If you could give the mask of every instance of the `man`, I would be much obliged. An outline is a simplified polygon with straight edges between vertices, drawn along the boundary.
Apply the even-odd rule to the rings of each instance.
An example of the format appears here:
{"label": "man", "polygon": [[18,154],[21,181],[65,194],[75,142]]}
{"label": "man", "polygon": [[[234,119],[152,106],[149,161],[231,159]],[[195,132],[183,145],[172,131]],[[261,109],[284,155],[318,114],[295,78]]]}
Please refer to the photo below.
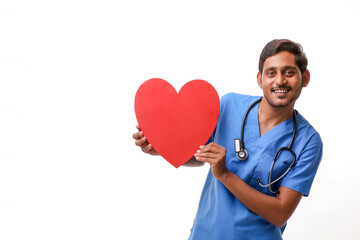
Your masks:
{"label": "man", "polygon": [[[287,221],[293,213],[303,196],[308,196],[310,189],[322,156],[322,144],[320,136],[301,114],[294,110],[295,103],[301,93],[302,88],[307,86],[310,80],[310,74],[307,68],[307,59],[300,45],[289,40],[283,39],[270,41],[262,51],[259,61],[259,71],[257,75],[257,83],[263,91],[263,98],[230,93],[222,97],[219,117],[217,126],[207,145],[201,147],[185,165],[190,166],[201,165],[206,162],[211,166],[201,197],[198,210],[189,239],[195,240],[212,239],[281,239]],[[145,153],[157,154],[140,130],[132,136]],[[239,160],[234,140],[242,137],[242,122],[245,117],[243,139],[248,155],[247,160]],[[277,155],[278,149],[290,146],[288,148]],[[276,183],[271,181],[280,177]],[[295,159],[295,165],[291,166]],[[266,184],[271,182],[270,186]]]}

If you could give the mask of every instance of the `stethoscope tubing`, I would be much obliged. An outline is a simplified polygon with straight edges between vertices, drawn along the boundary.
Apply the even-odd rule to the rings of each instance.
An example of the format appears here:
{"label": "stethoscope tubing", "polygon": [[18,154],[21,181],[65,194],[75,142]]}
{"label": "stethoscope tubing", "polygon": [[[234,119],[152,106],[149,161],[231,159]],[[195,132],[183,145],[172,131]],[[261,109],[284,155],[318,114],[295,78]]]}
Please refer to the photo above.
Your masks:
{"label": "stethoscope tubing", "polygon": [[[272,163],[269,174],[269,183],[265,185],[261,183],[259,178],[255,179],[261,187],[268,187],[270,192],[274,194],[279,194],[279,191],[275,191],[272,189],[272,185],[277,182],[285,176],[295,164],[296,160],[296,156],[295,152],[291,149],[295,139],[297,130],[297,125],[296,110],[293,110],[293,116],[294,128],[291,141],[288,147],[282,147],[276,151]],[[285,151],[285,150],[290,152],[293,155],[293,159],[290,165],[286,171],[279,177],[275,180],[271,182],[272,176],[273,168],[278,155],[281,151]],[[244,145],[244,131],[246,119],[251,109],[262,100],[262,96],[261,98],[257,100],[253,103],[250,105],[245,114],[242,122],[241,133],[241,138],[239,139],[235,139],[235,144],[236,156],[239,160],[243,161],[247,159],[248,155]],[[236,145],[238,144],[239,146]]]}
{"label": "stethoscope tubing", "polygon": [[[257,180],[257,181],[261,187],[268,187],[273,184],[277,182],[285,176],[295,164],[296,160],[296,156],[293,150],[287,147],[283,147],[279,149],[278,150],[272,162],[271,169],[270,167],[269,180],[269,184],[263,185],[260,181],[258,177]],[[279,177],[276,180],[272,181],[271,180],[272,171],[278,154],[282,151],[286,150],[292,152],[293,158],[292,162],[286,171]],[[273,193],[276,193],[271,190],[269,190]]]}

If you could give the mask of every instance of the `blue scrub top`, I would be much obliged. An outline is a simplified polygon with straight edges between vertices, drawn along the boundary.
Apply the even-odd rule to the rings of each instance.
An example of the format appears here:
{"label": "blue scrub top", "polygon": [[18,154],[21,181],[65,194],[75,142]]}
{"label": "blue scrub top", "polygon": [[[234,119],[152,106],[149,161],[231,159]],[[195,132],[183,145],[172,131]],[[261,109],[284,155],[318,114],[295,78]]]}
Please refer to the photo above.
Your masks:
{"label": "blue scrub top", "polygon": [[[277,150],[290,144],[293,132],[294,124],[292,118],[281,123],[260,137],[258,118],[258,104],[251,109],[245,123],[244,138],[245,147],[249,154],[247,160],[239,161],[236,157],[234,139],[240,138],[242,121],[245,113],[249,106],[259,98],[258,97],[229,93],[221,98],[221,107],[217,126],[209,142],[213,141],[227,149],[226,164],[228,169],[234,173],[251,186],[262,193],[273,196],[269,189],[261,187],[257,182],[258,177],[263,184],[268,184],[269,173],[273,158]],[[267,239],[275,240],[282,239],[282,234],[285,228],[286,224],[280,228],[272,224],[249,210],[218,180],[212,174],[210,169],[203,189],[197,213],[189,240],[223,240],[254,239],[258,240]],[[308,197],[308,195],[322,156],[322,141],[315,129],[298,112],[297,117],[297,133],[292,148],[297,158],[295,165],[278,183],[272,185],[272,189],[278,189],[281,185],[299,192]],[[288,168],[292,160],[292,154],[285,152],[280,154],[276,161],[272,175],[274,180],[284,173]]]}

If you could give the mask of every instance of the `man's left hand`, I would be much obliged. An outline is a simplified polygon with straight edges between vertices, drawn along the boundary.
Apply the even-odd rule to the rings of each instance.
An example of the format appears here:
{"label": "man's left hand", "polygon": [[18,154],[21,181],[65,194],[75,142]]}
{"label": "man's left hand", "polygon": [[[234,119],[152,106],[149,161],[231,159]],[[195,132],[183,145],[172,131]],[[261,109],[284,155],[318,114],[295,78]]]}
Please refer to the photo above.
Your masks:
{"label": "man's left hand", "polygon": [[220,180],[224,177],[226,176],[226,175],[229,171],[226,166],[226,148],[223,147],[213,142],[212,142],[207,145],[201,146],[200,147],[200,148],[194,156],[195,156],[196,160],[203,162],[207,162],[211,165],[213,175]]}

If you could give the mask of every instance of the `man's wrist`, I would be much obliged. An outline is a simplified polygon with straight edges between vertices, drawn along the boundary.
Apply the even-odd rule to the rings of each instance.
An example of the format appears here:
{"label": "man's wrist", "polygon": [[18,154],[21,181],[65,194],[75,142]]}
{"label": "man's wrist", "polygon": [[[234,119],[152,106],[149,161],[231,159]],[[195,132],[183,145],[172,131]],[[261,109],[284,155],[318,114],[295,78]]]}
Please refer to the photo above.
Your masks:
{"label": "man's wrist", "polygon": [[233,174],[228,168],[226,168],[223,173],[219,176],[218,180],[220,181],[225,185],[226,182],[230,180],[228,179],[232,176],[230,175]]}

